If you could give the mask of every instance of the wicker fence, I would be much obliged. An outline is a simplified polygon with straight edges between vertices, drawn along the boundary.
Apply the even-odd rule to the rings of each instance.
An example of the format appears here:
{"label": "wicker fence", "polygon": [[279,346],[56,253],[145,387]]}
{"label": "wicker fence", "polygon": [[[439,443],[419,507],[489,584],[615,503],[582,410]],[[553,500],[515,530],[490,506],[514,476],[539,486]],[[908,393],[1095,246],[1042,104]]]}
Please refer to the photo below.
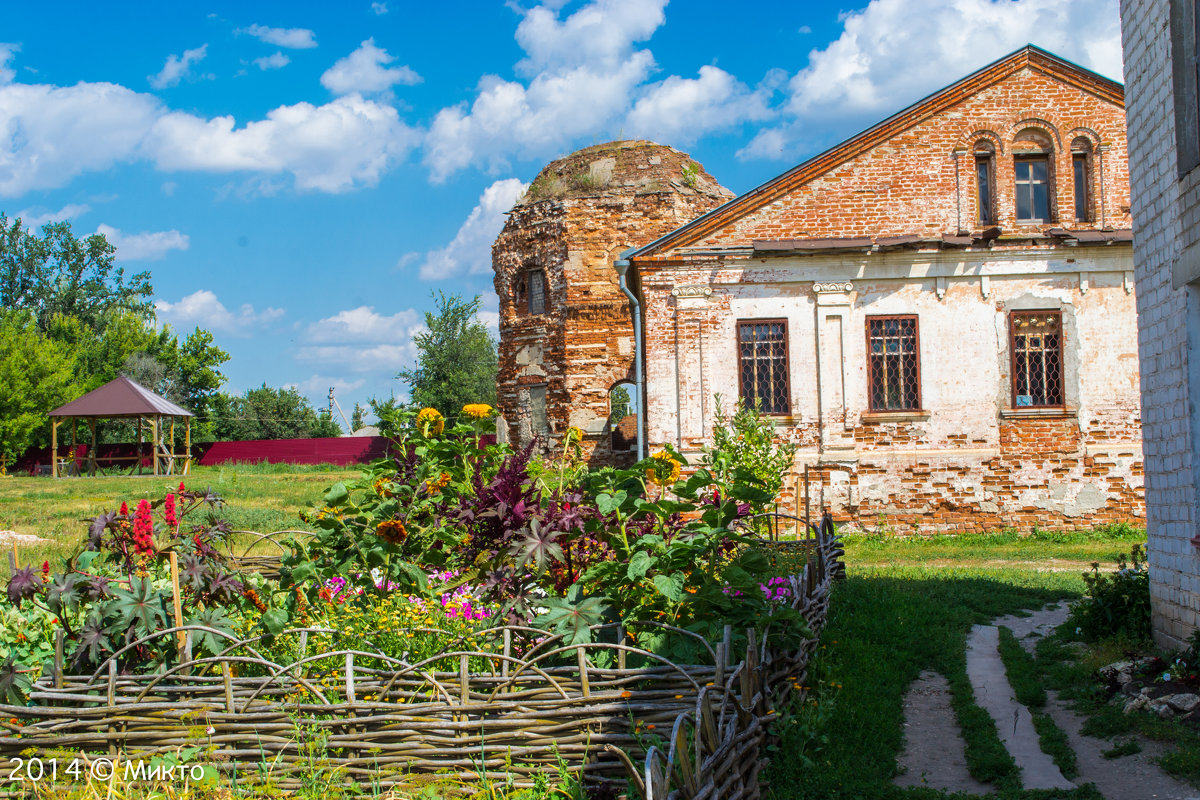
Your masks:
{"label": "wicker fence", "polygon": [[[365,641],[351,649],[307,652],[308,645],[331,632],[316,628],[293,630],[299,657],[285,664],[263,657],[258,640],[231,641],[221,656],[190,659],[159,675],[118,675],[115,655],[91,675],[65,675],[60,667],[36,681],[27,707],[1,706],[0,758],[27,752],[86,752],[146,758],[199,746],[198,760],[245,780],[268,779],[282,789],[299,788],[301,776],[315,769],[340,770],[346,779],[380,787],[413,786],[424,780],[508,775],[523,783],[558,760],[581,766],[586,783],[631,782],[644,800],[756,798],[771,716],[794,688],[803,685],[815,637],[796,650],[773,647],[770,630],[762,638],[727,630],[721,643],[698,642],[701,664],[680,664],[629,645],[623,628],[596,625],[592,644],[571,647],[549,632],[523,627],[494,627],[470,647],[452,639],[438,655],[411,662],[387,656]],[[788,579],[794,603],[816,634],[824,627],[831,583],[842,570],[840,544],[829,532],[814,531],[810,539],[768,545],[800,552],[807,565]],[[160,632],[162,636],[193,635],[206,629],[186,628]]]}

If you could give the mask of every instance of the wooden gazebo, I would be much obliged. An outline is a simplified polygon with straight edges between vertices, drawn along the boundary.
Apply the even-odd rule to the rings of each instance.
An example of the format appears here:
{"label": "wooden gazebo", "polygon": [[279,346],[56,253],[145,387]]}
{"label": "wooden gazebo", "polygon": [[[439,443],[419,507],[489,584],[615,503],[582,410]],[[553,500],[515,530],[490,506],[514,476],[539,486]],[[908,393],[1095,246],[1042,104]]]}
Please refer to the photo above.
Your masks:
{"label": "wooden gazebo", "polygon": [[[131,380],[122,376],[50,412],[51,426],[51,470],[54,477],[60,477],[59,427],[69,422],[71,437],[71,464],[75,463],[74,452],[78,444],[77,433],[79,420],[85,420],[90,433],[90,444],[87,455],[88,474],[95,475],[99,460],[108,463],[133,462],[129,472],[136,468],[140,475],[144,453],[144,433],[149,433],[154,474],[188,474],[191,460],[191,424],[192,413]],[[120,418],[136,420],[137,450],[135,455],[128,457],[116,456],[100,459],[97,452],[96,427],[100,418]],[[179,419],[184,423],[184,451],[176,453],[176,423]]]}

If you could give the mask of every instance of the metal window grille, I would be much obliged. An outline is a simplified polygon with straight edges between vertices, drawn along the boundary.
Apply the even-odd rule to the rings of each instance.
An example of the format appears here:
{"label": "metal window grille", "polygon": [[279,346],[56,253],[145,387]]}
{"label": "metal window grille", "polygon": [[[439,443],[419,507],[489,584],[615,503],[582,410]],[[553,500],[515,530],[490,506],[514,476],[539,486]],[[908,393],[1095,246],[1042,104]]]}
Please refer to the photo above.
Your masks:
{"label": "metal window grille", "polygon": [[530,314],[541,314],[545,312],[545,287],[544,272],[540,270],[532,270],[527,275],[526,284],[528,296],[528,310]]}
{"label": "metal window grille", "polygon": [[991,156],[976,156],[978,218],[980,223],[989,224],[993,223],[991,180]]}
{"label": "metal window grille", "polygon": [[871,410],[915,410],[920,408],[920,369],[918,323],[917,316],[871,317],[867,318],[869,406]]}
{"label": "metal window grille", "polygon": [[1084,222],[1090,221],[1088,194],[1088,158],[1086,154],[1078,153],[1073,156],[1073,170],[1075,201],[1075,216],[1077,221]]}
{"label": "metal window grille", "polygon": [[739,396],[751,407],[757,406],[763,414],[790,414],[790,396],[788,374],[787,323],[783,320],[738,321],[739,358]]}
{"label": "metal window grille", "polygon": [[1010,343],[1012,358],[1013,407],[1063,407],[1062,340],[1061,311],[1023,311],[1010,313]]}
{"label": "metal window grille", "polygon": [[1017,219],[1021,221],[1046,221],[1050,220],[1049,203],[1049,170],[1048,159],[1043,156],[1020,158],[1015,161],[1016,183]]}

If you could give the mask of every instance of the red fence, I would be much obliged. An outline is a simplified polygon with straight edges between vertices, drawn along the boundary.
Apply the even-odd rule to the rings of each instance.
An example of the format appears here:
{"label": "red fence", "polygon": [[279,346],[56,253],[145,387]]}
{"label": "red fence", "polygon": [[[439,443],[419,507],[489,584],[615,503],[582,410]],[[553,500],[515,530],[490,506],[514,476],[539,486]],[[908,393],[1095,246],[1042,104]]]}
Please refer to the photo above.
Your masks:
{"label": "red fence", "polygon": [[206,466],[242,462],[259,462],[303,464],[322,464],[349,465],[365,463],[385,457],[389,442],[388,438],[379,436],[373,437],[361,436],[357,437],[233,441],[209,443],[193,446],[197,464]]}
{"label": "red fence", "polygon": [[[192,453],[196,463],[204,466],[234,463],[255,463],[264,461],[272,463],[352,465],[370,462],[385,457],[390,441],[385,437],[332,437],[327,438],[237,441],[193,444]],[[41,468],[50,469],[49,447],[30,448],[15,464],[12,471],[16,473],[37,473]],[[107,459],[115,457],[130,459],[136,455],[136,445],[129,443],[100,444],[97,455],[103,467]],[[88,446],[81,443],[75,447],[76,462],[81,469],[85,468]],[[149,445],[143,445],[143,469],[152,469]],[[60,445],[59,458],[65,458],[70,448]],[[128,470],[134,462],[127,460],[120,463]]]}

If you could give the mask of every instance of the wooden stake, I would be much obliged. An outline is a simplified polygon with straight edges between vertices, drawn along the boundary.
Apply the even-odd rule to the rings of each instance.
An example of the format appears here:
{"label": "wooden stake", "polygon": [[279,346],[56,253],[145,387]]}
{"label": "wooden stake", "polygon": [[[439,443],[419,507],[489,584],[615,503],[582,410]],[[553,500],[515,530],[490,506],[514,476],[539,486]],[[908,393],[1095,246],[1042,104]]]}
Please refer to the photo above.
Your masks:
{"label": "wooden stake", "polygon": [[[169,555],[170,565],[170,570],[173,592],[173,603],[174,623],[175,627],[181,627],[183,623],[181,604],[177,553],[172,550]],[[176,635],[179,657],[181,662],[185,661],[186,647],[186,635],[184,631],[177,631]]]}
{"label": "wooden stake", "polygon": [[182,475],[186,476],[190,473],[191,453],[191,417],[185,418],[185,458]]}

